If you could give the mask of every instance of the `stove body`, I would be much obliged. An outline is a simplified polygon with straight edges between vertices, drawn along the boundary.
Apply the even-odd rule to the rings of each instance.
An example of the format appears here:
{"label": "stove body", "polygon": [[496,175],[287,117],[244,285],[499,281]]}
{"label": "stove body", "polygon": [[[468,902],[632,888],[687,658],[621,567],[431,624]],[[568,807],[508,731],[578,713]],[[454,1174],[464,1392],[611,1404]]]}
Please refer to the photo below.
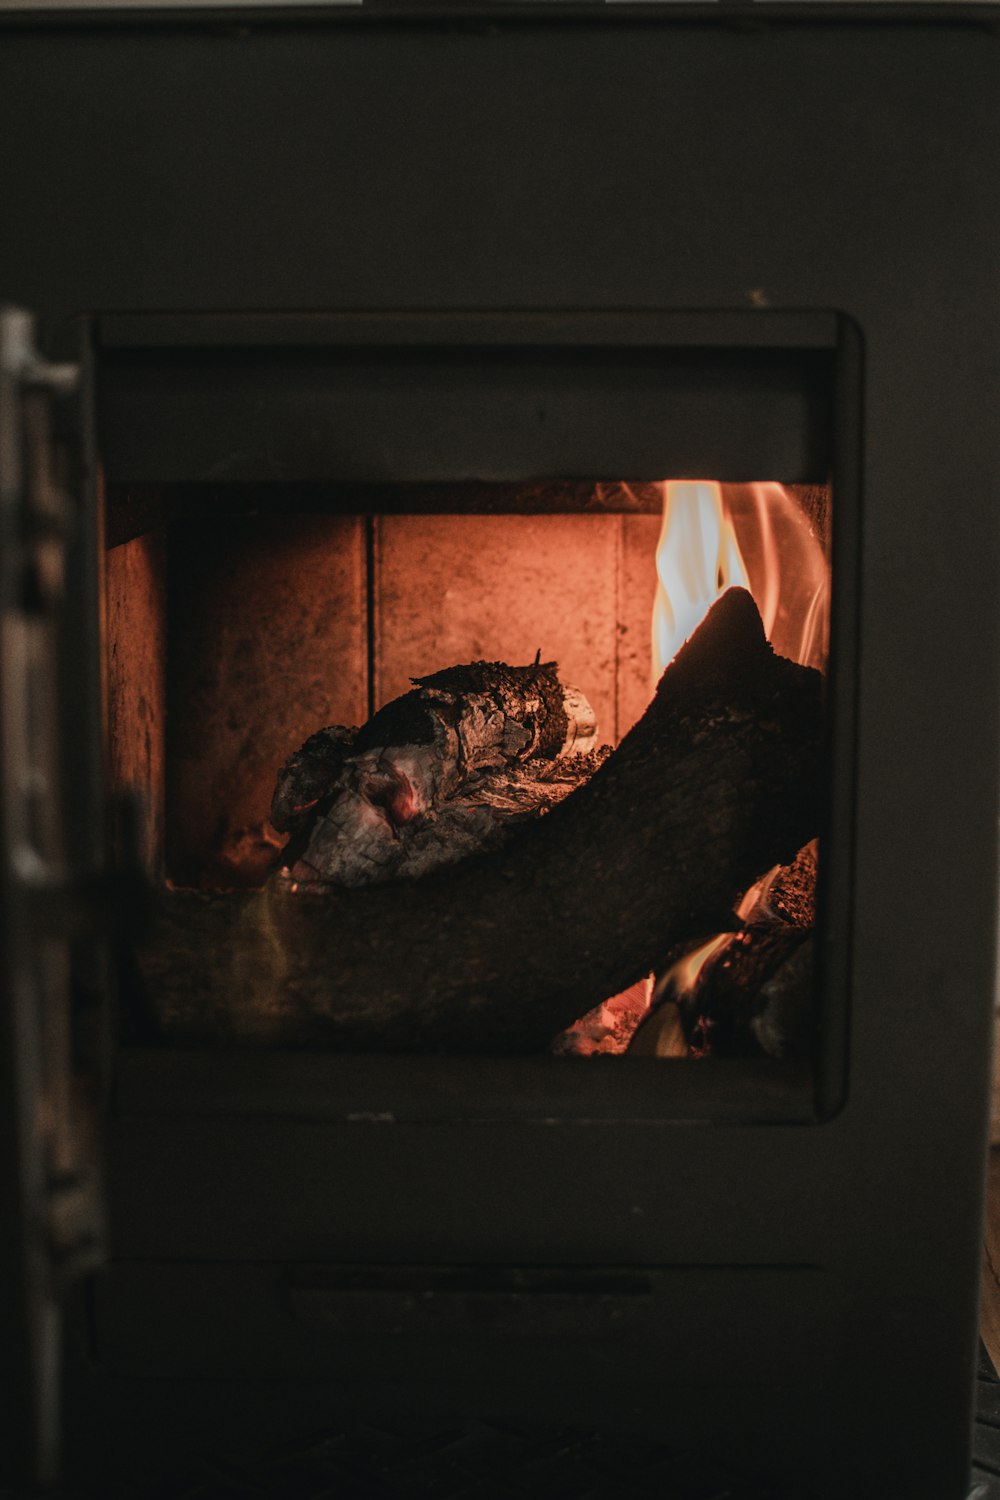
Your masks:
{"label": "stove body", "polygon": [[[997,637],[995,597],[1000,319],[995,280],[1000,42],[992,10],[924,16],[622,7],[620,16],[538,4],[448,18],[426,12],[83,24],[7,22],[0,40],[4,191],[12,233],[0,248],[0,290],[39,315],[47,351],[66,351],[70,320],[85,319],[95,412],[90,427],[108,485],[193,485],[207,507],[238,482],[292,494],[305,485],[679,475],[833,483],[835,524],[824,999],[818,1058],[789,1081],[742,1065],[712,1073],[636,1061],[612,1078],[533,1059],[347,1058],[318,1053],[187,1053],[111,1044],[104,1120],[107,1263],[71,1296],[63,1412],[68,1470],[91,1480],[208,1446],[289,1441],[334,1425],[574,1427],[721,1457],[743,1472],[788,1481],[805,1471],[828,1500],[893,1492],[944,1500],[966,1493],[996,927]],[[83,665],[68,689],[87,716],[99,691],[95,534],[82,527],[72,548],[69,600]],[[74,845],[98,844],[104,783],[96,773],[74,816]]]}

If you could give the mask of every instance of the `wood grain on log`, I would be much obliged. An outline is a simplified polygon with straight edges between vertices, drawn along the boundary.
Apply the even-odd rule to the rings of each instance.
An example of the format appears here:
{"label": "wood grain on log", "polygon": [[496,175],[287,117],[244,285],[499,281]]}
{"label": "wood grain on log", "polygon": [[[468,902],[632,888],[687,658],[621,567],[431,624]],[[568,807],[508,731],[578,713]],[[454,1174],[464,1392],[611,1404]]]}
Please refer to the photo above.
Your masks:
{"label": "wood grain on log", "polygon": [[822,684],[819,674],[773,655],[750,594],[735,588],[723,596],[665,673],[646,714],[592,778],[543,819],[522,827],[504,848],[422,880],[316,897],[276,889],[221,897],[176,893],[165,904],[154,940],[141,957],[152,1001],[167,1036],[192,1044],[212,1037],[249,1043],[320,1044],[360,1050],[538,1051],[585,1010],[642,978],[685,938],[726,927],[739,894],[774,864],[789,861],[818,828],[822,778]]}

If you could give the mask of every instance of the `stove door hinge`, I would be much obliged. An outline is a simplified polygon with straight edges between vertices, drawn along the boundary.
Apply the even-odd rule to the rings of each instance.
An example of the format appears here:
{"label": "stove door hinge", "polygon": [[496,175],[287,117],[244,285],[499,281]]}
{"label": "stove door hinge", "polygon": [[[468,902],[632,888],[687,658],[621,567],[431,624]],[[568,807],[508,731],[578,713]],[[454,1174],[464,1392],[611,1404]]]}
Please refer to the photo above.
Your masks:
{"label": "stove door hinge", "polygon": [[77,365],[48,363],[36,351],[33,318],[21,309],[0,308],[0,954],[0,1070],[3,1076],[0,1128],[8,1155],[0,1186],[0,1317],[11,1391],[0,1424],[0,1482],[52,1479],[58,1459],[61,1314],[67,1284],[101,1262],[104,1242],[100,1136],[103,1058],[92,1013],[101,1003],[79,980],[79,956],[97,944],[106,878],[98,868],[84,869],[83,840],[74,835],[82,763],[94,759],[68,706],[86,632],[78,618],[71,572],[86,548],[83,464],[65,463],[53,429],[69,420],[72,449],[79,428],[81,372]]}

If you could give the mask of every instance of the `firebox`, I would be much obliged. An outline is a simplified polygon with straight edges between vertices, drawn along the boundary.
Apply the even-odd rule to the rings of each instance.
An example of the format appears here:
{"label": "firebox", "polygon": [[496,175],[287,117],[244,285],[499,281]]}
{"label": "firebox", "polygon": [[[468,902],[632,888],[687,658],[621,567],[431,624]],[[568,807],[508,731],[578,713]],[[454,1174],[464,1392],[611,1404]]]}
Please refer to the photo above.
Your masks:
{"label": "firebox", "polygon": [[[815,840],[828,813],[821,783],[822,675],[828,660],[830,488],[823,484],[610,481],[646,426],[647,463],[710,463],[718,421],[742,432],[743,464],[777,462],[794,476],[828,471],[839,333],[835,319],[800,328],[805,347],[759,348],[762,321],[705,318],[686,330],[631,317],[614,324],[584,316],[544,329],[532,318],[493,320],[500,352],[475,349],[483,319],[384,321],[374,345],[321,346],[365,332],[345,319],[310,319],[274,332],[313,339],[310,358],[284,345],[195,352],[220,370],[212,455],[186,453],[182,422],[161,436],[164,403],[182,411],[195,365],[124,341],[171,334],[138,321],[102,329],[103,437],[107,474],[110,750],[115,790],[141,792],[148,863],[169,888],[125,1003],[135,1027],[172,1044],[220,1039],[385,1050],[532,1052],[549,1040],[558,1051],[677,1050],[680,1019],[700,1055],[738,1050],[808,1059],[816,1049]],[[296,458],[282,481],[232,480],[208,489],[191,474],[262,463],[255,430],[265,401],[270,444]],[[310,454],[280,411],[291,367],[297,365],[326,447]],[[737,1008],[677,975],[709,943],[714,981],[739,977]],[[733,586],[753,593],[746,623],[712,607]],[[575,450],[594,464],[597,481],[559,478]],[[682,408],[702,391],[713,407],[700,432]],[[637,397],[626,436],[616,415],[630,382]],[[696,633],[688,654],[709,651],[700,673],[677,656]],[[676,656],[679,687],[652,691]],[[431,433],[402,449],[395,434],[425,426]],[[677,877],[662,877],[662,848],[669,842]],[[233,336],[209,318],[194,337]],[[696,351],[668,341],[693,334],[708,342]],[[674,703],[687,718],[670,750]],[[252,420],[239,384],[254,383]],[[749,338],[738,354],[716,340]],[[684,422],[684,455],[669,436]],[[782,421],[796,436],[780,454]]]}
{"label": "firebox", "polygon": [[0,89],[16,106],[2,149],[20,233],[0,250],[0,290],[20,306],[2,320],[4,953],[18,1185],[5,1233],[16,1405],[10,1469],[57,1465],[86,1493],[143,1492],[209,1453],[223,1466],[339,1442],[370,1491],[390,1443],[428,1456],[489,1433],[537,1454],[554,1433],[580,1433],[610,1495],[607,1452],[673,1463],[676,1483],[768,1484],[836,1500],[892,1493],[956,1500],[966,1491],[996,914],[996,438],[995,162],[999,57],[994,9],[535,4],[322,7],[219,16],[5,19]]}

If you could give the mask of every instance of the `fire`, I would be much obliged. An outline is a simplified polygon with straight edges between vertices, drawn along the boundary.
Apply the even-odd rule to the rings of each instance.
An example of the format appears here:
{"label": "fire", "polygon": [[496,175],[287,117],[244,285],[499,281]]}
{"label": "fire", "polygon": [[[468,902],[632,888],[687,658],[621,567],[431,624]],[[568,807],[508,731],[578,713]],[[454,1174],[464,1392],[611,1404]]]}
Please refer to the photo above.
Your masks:
{"label": "fire", "polygon": [[[677,1000],[692,993],[697,986],[703,971],[721,950],[733,940],[735,934],[728,930],[717,934],[674,962],[660,977],[656,985],[656,997],[666,994]],[[765,900],[782,867],[776,866],[748,888],[735,908],[735,915],[742,922],[746,922],[757,907]]]}
{"label": "fire", "polygon": [[748,888],[735,909],[736,916],[742,921],[747,921],[756,907],[764,902],[780,870],[781,866],[775,866],[756,882]]}
{"label": "fire", "polygon": [[661,989],[669,986],[673,994],[677,997],[690,993],[695,987],[703,969],[709,961],[731,938],[731,932],[723,932],[715,936],[672,965],[661,982]]}
{"label": "fire", "polygon": [[[652,621],[652,672],[654,688],[674,655],[697,628],[717,598],[731,586],[747,587],[758,606],[766,635],[777,653],[806,665],[823,668],[827,657],[829,604],[829,566],[821,544],[795,497],[779,484],[727,485],[709,482],[679,481],[662,484],[663,518],[656,554],[657,582]],[[717,934],[674,963],[656,982],[656,996],[680,1001],[694,992],[703,973],[734,939],[729,931]],[[736,908],[736,916],[744,923],[765,900],[778,872],[777,866],[748,888]],[[702,1016],[690,1036],[689,1055],[702,1057],[712,1051],[708,1030],[713,1023]]]}
{"label": "fire", "polygon": [[663,521],[656,553],[657,591],[652,614],[654,682],[704,617],[717,597],[730,586],[750,587],[732,523],[724,515],[720,486],[714,483],[674,482],[664,485]]}
{"label": "fire", "polygon": [[652,623],[653,684],[720,595],[732,585],[748,588],[758,605],[768,639],[779,654],[808,665],[822,666],[826,657],[829,602],[829,569],[822,547],[794,497],[781,484],[723,485],[713,482],[677,481],[663,484],[663,521],[656,553],[657,586]]}

